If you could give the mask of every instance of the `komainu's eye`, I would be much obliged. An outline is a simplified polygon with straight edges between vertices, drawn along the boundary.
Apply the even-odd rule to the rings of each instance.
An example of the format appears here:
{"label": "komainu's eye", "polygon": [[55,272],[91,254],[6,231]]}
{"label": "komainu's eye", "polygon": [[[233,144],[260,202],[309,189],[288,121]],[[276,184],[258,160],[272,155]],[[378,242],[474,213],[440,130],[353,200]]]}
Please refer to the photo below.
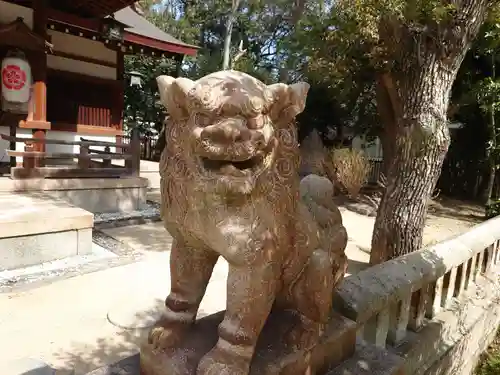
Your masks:
{"label": "komainu's eye", "polygon": [[196,113],[194,117],[195,125],[199,127],[204,127],[208,126],[212,124],[212,120],[211,117],[203,113]]}
{"label": "komainu's eye", "polygon": [[260,114],[256,116],[248,119],[247,120],[247,127],[251,129],[259,129],[263,127],[265,122],[265,117],[262,115]]}

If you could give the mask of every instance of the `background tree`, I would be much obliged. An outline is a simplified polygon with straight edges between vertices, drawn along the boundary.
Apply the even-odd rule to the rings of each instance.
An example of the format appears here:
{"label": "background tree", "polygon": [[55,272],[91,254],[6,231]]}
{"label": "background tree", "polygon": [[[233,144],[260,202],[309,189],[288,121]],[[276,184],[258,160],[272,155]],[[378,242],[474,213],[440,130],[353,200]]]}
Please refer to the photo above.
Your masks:
{"label": "background tree", "polygon": [[438,186],[440,192],[463,199],[477,200],[486,205],[498,197],[498,180],[496,171],[500,161],[498,153],[498,102],[500,98],[498,90],[499,62],[500,24],[496,14],[493,14],[483,27],[478,37],[467,54],[457,76],[452,92],[450,109],[448,113],[453,121],[461,124],[461,128],[456,130],[447,156],[444,163],[443,170]]}
{"label": "background tree", "polygon": [[447,114],[452,85],[466,53],[495,1],[479,0],[446,1],[424,0],[407,1],[393,0],[358,0],[354,1],[339,1],[331,13],[331,22],[322,31],[324,46],[316,46],[317,68],[339,64],[334,70],[347,69],[357,61],[365,61],[359,57],[367,58],[374,75],[378,110],[383,127],[383,146],[387,183],[377,214],[372,242],[371,263],[376,264],[421,248],[423,227],[429,199],[440,174],[443,161],[450,142]]}

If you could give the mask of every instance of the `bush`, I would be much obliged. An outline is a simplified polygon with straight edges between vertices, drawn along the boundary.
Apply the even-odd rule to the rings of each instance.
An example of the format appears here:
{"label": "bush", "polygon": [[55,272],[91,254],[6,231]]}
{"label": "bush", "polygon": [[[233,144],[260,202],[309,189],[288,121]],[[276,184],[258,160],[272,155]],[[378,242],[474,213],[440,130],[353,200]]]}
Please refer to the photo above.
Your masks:
{"label": "bush", "polygon": [[341,149],[335,149],[330,151],[325,158],[325,169],[329,178],[333,181],[336,186],[340,185],[351,198],[355,198],[367,181],[370,171],[370,164],[361,151],[345,148]]}
{"label": "bush", "polygon": [[496,201],[489,202],[486,206],[486,219],[489,219],[498,216],[500,213],[500,200],[496,200]]}

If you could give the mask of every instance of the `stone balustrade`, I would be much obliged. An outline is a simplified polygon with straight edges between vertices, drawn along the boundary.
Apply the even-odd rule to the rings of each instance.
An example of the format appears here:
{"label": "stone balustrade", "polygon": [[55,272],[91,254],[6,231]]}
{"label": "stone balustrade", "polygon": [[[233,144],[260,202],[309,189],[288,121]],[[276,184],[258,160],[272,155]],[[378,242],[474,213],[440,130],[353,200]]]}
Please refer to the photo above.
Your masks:
{"label": "stone balustrade", "polygon": [[[476,325],[481,314],[491,309],[488,301],[498,307],[498,300],[493,300],[500,297],[498,282],[500,259],[500,218],[495,218],[476,226],[464,234],[421,250],[373,267],[347,278],[334,295],[335,309],[358,324],[358,338],[382,348],[392,350],[406,359],[406,374],[423,374],[459,342],[462,337]],[[489,329],[484,330],[484,335],[494,333],[500,319],[496,313]]]}

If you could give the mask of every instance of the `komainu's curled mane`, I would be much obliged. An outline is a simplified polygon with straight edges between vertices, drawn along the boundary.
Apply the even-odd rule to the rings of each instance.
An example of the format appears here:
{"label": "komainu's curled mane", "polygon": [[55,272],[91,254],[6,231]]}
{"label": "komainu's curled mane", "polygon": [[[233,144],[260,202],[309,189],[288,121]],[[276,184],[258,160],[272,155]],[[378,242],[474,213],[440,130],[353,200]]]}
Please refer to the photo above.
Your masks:
{"label": "komainu's curled mane", "polygon": [[332,184],[318,177],[312,177],[300,183],[298,172],[299,163],[297,135],[293,119],[303,110],[309,86],[305,83],[267,85],[246,74],[235,71],[224,71],[211,74],[195,82],[187,79],[162,76],[158,78],[161,98],[170,115],[165,132],[166,145],[160,163],[163,221],[174,238],[171,254],[171,292],[166,300],[165,319],[150,333],[150,343],[157,347],[165,348],[176,344],[193,322],[214,266],[220,255],[229,263],[227,306],[224,319],[219,328],[219,342],[198,364],[198,375],[247,375],[258,337],[271,309],[288,309],[296,312],[309,333],[308,337],[289,337],[295,346],[306,345],[308,341],[317,339],[330,317],[332,290],[345,272],[346,260],[344,253],[347,237],[338,209],[332,203]]}

